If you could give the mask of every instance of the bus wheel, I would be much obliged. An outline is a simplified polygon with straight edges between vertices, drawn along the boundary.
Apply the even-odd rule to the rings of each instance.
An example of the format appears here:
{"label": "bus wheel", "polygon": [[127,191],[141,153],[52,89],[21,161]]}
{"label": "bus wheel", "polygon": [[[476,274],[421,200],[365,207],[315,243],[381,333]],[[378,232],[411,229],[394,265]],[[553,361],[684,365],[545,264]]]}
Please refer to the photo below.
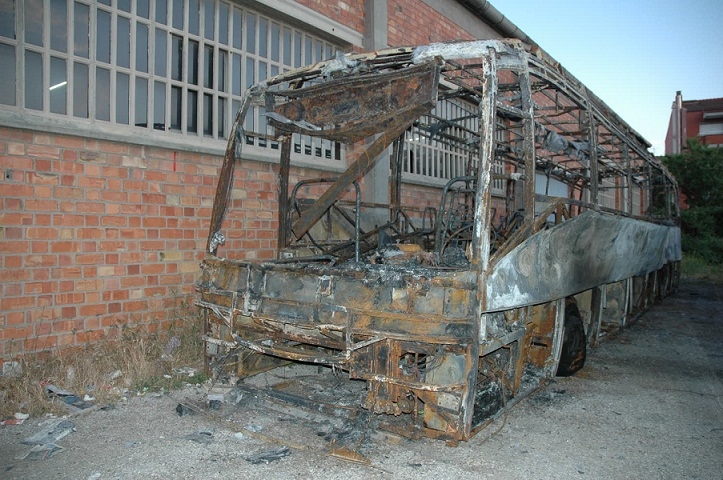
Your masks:
{"label": "bus wheel", "polygon": [[564,377],[572,375],[581,369],[584,365],[586,357],[586,340],[584,328],[578,309],[574,304],[566,305],[565,320],[563,330],[563,342],[556,375]]}

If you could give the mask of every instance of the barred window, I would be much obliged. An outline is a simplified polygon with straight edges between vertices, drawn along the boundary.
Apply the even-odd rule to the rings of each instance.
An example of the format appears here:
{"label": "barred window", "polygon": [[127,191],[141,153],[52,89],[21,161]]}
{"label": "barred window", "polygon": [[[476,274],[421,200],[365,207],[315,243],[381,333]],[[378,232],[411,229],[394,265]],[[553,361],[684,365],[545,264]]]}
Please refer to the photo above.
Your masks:
{"label": "barred window", "polygon": [[477,147],[475,138],[479,131],[479,121],[477,113],[470,106],[456,100],[441,99],[430,113],[422,117],[419,122],[407,132],[405,150],[404,173],[410,176],[420,176],[429,179],[448,180],[452,178],[469,174],[477,166],[469,162],[476,162],[473,152]]}
{"label": "barred window", "polygon": [[[407,178],[414,178],[443,183],[450,179],[461,176],[470,175],[476,173],[479,141],[479,113],[476,106],[454,99],[441,99],[430,113],[424,116],[406,134],[405,142],[404,173]],[[504,194],[504,181],[493,178],[491,190],[494,194]],[[504,164],[497,160],[492,164],[492,173],[504,173]],[[504,139],[504,130],[497,129],[498,140]]]}
{"label": "barred window", "polygon": [[[338,46],[237,4],[212,0],[0,0],[0,108],[49,117],[60,116],[90,125],[102,122],[144,130],[150,135],[172,134],[221,140],[226,139],[245,88],[270,76],[333,56]],[[295,139],[297,155],[340,159],[339,147],[318,144],[300,137]],[[258,108],[247,119],[251,131],[264,131],[266,113]],[[269,142],[250,136],[250,146],[261,151],[275,147]]]}
{"label": "barred window", "polygon": [[601,181],[598,193],[598,204],[608,208],[615,209],[618,189],[614,178],[603,177]]}
{"label": "barred window", "polygon": [[632,209],[631,213],[634,215],[643,215],[645,212],[645,207],[646,203],[643,197],[644,191],[640,186],[634,185],[630,188],[632,197]]}

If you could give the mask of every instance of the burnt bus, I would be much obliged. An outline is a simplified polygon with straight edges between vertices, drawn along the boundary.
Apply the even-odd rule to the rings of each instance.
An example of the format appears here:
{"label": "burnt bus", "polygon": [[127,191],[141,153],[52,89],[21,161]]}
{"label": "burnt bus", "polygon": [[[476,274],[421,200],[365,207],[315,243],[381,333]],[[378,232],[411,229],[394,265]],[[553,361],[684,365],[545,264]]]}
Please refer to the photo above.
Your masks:
{"label": "burnt bus", "polygon": [[[324,365],[366,383],[359,402],[364,409],[393,420],[389,425],[403,435],[443,439],[453,443],[470,438],[505,409],[554,375],[570,376],[584,366],[587,347],[625,325],[657,299],[676,289],[681,255],[676,180],[648,150],[649,144],[595,95],[544,52],[515,40],[486,40],[349,54],[273,77],[247,89],[236,118],[219,177],[196,303],[207,313],[205,342],[210,368],[245,378],[287,363]],[[227,239],[238,234],[238,167],[247,147],[262,144],[278,155],[278,199],[269,202],[278,222],[275,259],[249,259]],[[344,153],[343,169],[317,177],[293,164],[294,153],[317,148],[329,158]]]}

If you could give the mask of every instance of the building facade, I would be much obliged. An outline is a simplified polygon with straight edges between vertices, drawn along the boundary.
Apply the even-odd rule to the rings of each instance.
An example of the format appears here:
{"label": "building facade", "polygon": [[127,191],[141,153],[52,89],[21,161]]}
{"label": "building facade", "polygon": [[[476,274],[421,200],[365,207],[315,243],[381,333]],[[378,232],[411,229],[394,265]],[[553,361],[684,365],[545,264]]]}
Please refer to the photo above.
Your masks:
{"label": "building facade", "polygon": [[[0,267],[0,358],[5,360],[21,354],[84,343],[107,336],[122,325],[137,324],[157,328],[172,320],[180,305],[193,292],[208,231],[210,212],[220,163],[234,116],[246,88],[264,78],[344,52],[445,41],[509,37],[530,40],[486,1],[471,0],[75,0],[1,0],[0,5]],[[241,185],[235,191],[244,212],[234,239],[248,258],[272,258],[278,222],[271,200],[279,168],[268,153],[279,146],[262,138],[251,138],[245,149]],[[294,146],[292,164],[298,176],[342,171],[353,151],[337,145],[301,140]],[[409,198],[423,196],[425,189],[438,187],[452,172],[429,171],[422,166],[406,172]],[[382,167],[375,175],[382,196],[389,171]],[[250,121],[265,122],[263,112]]]}
{"label": "building facade", "polygon": [[685,149],[686,144],[689,139],[697,139],[701,144],[713,147],[723,147],[723,98],[718,98],[698,100],[683,100],[682,93],[678,91],[672,107],[666,139],[665,150],[665,155],[678,154]]}

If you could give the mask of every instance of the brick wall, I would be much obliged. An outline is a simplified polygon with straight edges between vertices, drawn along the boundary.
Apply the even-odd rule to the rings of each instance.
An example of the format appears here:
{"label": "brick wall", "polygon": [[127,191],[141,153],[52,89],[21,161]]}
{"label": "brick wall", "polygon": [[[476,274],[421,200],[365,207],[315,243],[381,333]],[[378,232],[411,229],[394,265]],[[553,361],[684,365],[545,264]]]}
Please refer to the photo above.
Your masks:
{"label": "brick wall", "polygon": [[390,46],[411,46],[444,41],[473,40],[474,36],[449,20],[431,7],[418,0],[388,0],[388,41]]}
{"label": "brick wall", "polygon": [[[205,245],[220,158],[168,150],[0,127],[0,323],[0,357],[6,359],[19,353],[67,345],[76,345],[109,333],[117,323],[157,324],[170,319],[179,299],[192,295]],[[270,184],[273,174],[271,165],[245,162],[236,182],[240,193],[235,206],[244,213],[234,226],[245,237],[236,246],[260,258],[271,258],[275,247],[275,214],[264,202],[267,195],[276,195]]]}
{"label": "brick wall", "polygon": [[[169,321],[179,300],[192,295],[206,241],[220,158],[164,149],[10,128],[0,128],[0,337],[0,361],[22,353],[79,344],[111,334],[118,322],[154,326]],[[276,188],[277,165],[246,162],[237,172],[229,213],[224,230],[228,238],[225,252],[234,251],[237,258],[273,258],[276,246],[277,218]],[[408,45],[447,40],[471,39],[470,35],[418,0],[388,0],[389,45]],[[364,32],[364,0],[297,0],[301,3],[359,32]],[[416,205],[432,203],[428,192],[405,188],[405,203]],[[303,169],[292,172],[292,179],[319,176],[319,172]]]}
{"label": "brick wall", "polygon": [[365,0],[296,0],[296,2],[320,13],[326,17],[350,28],[358,32],[364,32],[365,15],[364,10]]}

